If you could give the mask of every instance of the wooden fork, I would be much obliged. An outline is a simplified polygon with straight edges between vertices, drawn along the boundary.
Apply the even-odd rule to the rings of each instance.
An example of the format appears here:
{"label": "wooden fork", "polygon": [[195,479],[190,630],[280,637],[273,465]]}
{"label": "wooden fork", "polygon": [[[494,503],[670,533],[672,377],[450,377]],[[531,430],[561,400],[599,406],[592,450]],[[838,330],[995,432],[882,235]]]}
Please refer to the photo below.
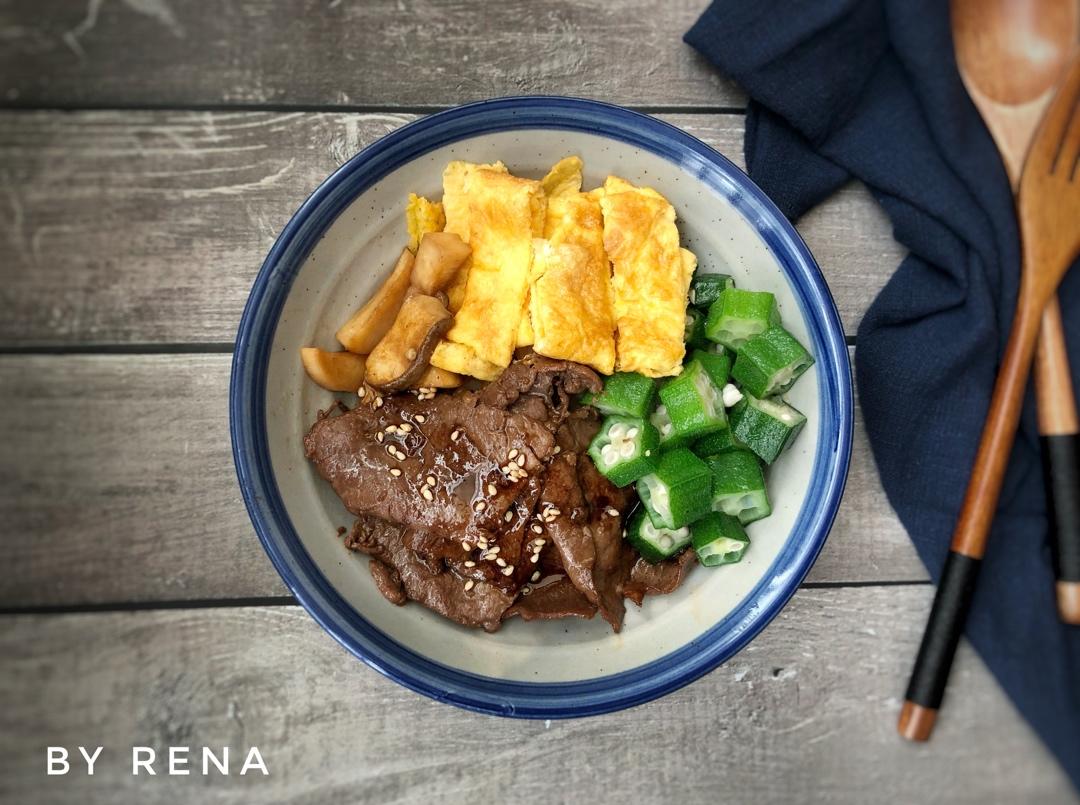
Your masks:
{"label": "wooden fork", "polygon": [[977,575],[1016,432],[1042,314],[1069,266],[1080,252],[1080,58],[1076,58],[1069,67],[1031,145],[1020,182],[1017,204],[1022,236],[1023,267],[1018,302],[1004,358],[1000,368],[968,487],[907,691],[898,726],[901,735],[911,740],[926,740],[930,736],[974,592]]}

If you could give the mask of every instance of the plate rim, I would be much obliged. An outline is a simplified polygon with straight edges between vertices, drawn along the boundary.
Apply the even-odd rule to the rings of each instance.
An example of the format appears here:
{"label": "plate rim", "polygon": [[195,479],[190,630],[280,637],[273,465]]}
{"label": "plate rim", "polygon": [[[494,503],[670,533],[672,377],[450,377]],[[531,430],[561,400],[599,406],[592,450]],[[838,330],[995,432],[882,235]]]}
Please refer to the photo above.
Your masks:
{"label": "plate rim", "polygon": [[[855,410],[850,363],[841,320],[821,270],[795,228],[748,176],[715,149],[666,121],[604,102],[563,96],[514,96],[471,103],[421,117],[378,139],[341,165],[313,191],[287,222],[260,268],[243,311],[235,343],[229,389],[230,437],[239,486],[260,542],[287,586],[306,611],[346,649],[386,677],[426,696],[471,710],[503,716],[553,719],[609,713],[655,699],[687,685],[735,655],[783,610],[820,553],[836,515],[849,472]],[[835,372],[819,377],[819,442],[811,477],[811,487],[790,532],[807,531],[800,540],[788,539],[766,573],[732,612],[697,638],[639,667],[609,675],[573,682],[525,682],[481,676],[433,661],[393,640],[370,623],[333,588],[306,551],[284,507],[270,460],[265,423],[267,363],[281,309],[296,274],[316,242],[348,204],[386,174],[426,152],[460,140],[500,131],[538,128],[577,131],[626,142],[669,160],[724,195],[766,243],[795,294],[819,355]],[[362,184],[358,189],[343,187],[349,181]]]}

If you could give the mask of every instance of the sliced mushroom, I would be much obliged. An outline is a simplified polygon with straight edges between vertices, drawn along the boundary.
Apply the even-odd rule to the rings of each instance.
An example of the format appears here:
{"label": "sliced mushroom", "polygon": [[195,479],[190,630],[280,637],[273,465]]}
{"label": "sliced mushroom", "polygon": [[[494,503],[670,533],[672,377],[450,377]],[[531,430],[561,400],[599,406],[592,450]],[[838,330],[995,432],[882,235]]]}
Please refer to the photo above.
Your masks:
{"label": "sliced mushroom", "polygon": [[406,248],[401,254],[391,274],[366,304],[351,317],[337,332],[336,338],[349,351],[361,355],[370,353],[391,328],[409,289],[414,265],[414,255]]}
{"label": "sliced mushroom", "polygon": [[366,361],[364,357],[350,352],[331,352],[312,347],[305,347],[300,350],[302,364],[309,377],[319,386],[332,391],[349,391],[356,392],[364,382]]}
{"label": "sliced mushroom", "polygon": [[403,304],[392,326],[368,357],[366,379],[368,384],[389,391],[394,391],[407,388],[421,376],[427,367],[434,348],[451,326],[453,319],[446,307],[436,297],[420,294],[408,296]]}
{"label": "sliced mushroom", "polygon": [[455,373],[433,366],[429,365],[418,379],[412,383],[411,388],[456,388],[462,385],[463,380],[461,376]]}
{"label": "sliced mushroom", "polygon": [[426,294],[433,294],[447,287],[471,253],[471,249],[458,235],[448,232],[428,232],[420,242],[416,254],[412,277],[412,284]]}

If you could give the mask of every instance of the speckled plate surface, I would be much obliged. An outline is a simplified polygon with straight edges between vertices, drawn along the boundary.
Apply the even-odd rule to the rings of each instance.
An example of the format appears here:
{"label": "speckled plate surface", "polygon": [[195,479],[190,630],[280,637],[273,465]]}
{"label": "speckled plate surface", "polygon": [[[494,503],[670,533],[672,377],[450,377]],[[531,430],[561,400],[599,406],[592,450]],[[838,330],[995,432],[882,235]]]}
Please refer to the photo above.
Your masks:
{"label": "speckled plate surface", "polygon": [[[798,586],[822,547],[840,502],[850,457],[853,408],[849,360],[839,317],[819,269],[794,229],[750,180],[721,155],[688,134],[656,119],[604,104],[567,98],[505,98],[456,108],[405,125],[358,154],[327,179],[298,210],[270,252],[255,282],[238,333],[230,391],[231,432],[238,477],[255,528],[274,565],[302,604],[343,645],[374,668],[416,691],[457,705],[501,715],[554,718],[612,711],[654,698],[692,681],[735,654],[777,614]],[[585,188],[596,186],[610,173],[659,189],[675,206],[684,243],[697,254],[701,269],[733,274],[740,286],[775,293],[786,325],[813,353],[817,362],[786,397],[810,420],[797,442],[770,470],[774,514],[748,528],[753,544],[741,564],[714,569],[696,568],[676,594],[646,599],[643,609],[629,605],[624,630],[616,636],[602,619],[526,623],[515,619],[494,636],[460,627],[415,604],[395,608],[381,597],[368,574],[366,558],[347,553],[335,531],[352,519],[303,457],[301,435],[333,396],[306,380],[297,353],[304,344],[336,349],[333,332],[383,279],[407,238],[403,213],[408,192],[440,197],[442,169],[449,160],[502,161],[516,174],[540,178],[556,160],[577,153],[585,162]]]}

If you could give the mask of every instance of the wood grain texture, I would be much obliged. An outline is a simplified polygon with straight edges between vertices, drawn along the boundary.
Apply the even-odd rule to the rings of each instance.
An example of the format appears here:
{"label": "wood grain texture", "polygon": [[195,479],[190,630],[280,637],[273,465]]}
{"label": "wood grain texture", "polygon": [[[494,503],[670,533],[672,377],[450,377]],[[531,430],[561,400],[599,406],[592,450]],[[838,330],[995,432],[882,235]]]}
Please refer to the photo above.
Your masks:
{"label": "wood grain texture", "polygon": [[125,2],[7,0],[0,8],[2,97],[9,103],[58,106],[151,104],[175,107],[216,104],[443,106],[509,94],[568,94],[647,106],[742,106],[744,96],[680,40],[704,8],[702,0],[673,0],[660,6],[645,0],[600,4],[583,0],[551,0],[540,7],[525,0],[492,3],[485,0],[237,0]]}
{"label": "wood grain texture", "polygon": [[[0,305],[8,314],[0,318],[0,347],[163,343],[231,343],[253,279],[276,236],[303,199],[339,164],[369,143],[413,118],[395,114],[100,112],[84,113],[0,112]],[[799,227],[827,276],[848,332],[853,332],[865,309],[898,263],[902,252],[892,239],[887,221],[862,187],[850,186],[807,215]],[[696,114],[665,117],[742,164],[743,115]]]}
{"label": "wood grain texture", "polygon": [[[122,356],[2,356],[0,364],[0,440],[0,532],[9,571],[0,582],[0,607],[19,607],[129,601],[152,601],[284,595],[287,591],[260,548],[239,494],[229,444],[227,402],[229,355],[173,356],[126,355]],[[928,577],[882,492],[860,419],[857,423],[852,469],[840,515],[809,580],[830,582],[923,581]]]}
{"label": "wood grain texture", "polygon": [[[965,644],[957,664],[953,696],[932,744],[916,747],[899,740],[893,729],[899,697],[932,589],[915,587],[803,590],[751,646],[705,678],[661,700],[613,715],[563,722],[524,722],[480,716],[427,700],[381,677],[345,652],[301,610],[291,607],[0,618],[0,645],[6,684],[0,688],[0,800],[16,802],[93,803],[372,802],[426,805],[433,802],[668,803],[762,802],[839,803],[1063,803],[1073,796],[1064,777]],[[258,745],[271,776],[190,777],[130,776],[130,746],[231,746],[234,754]],[[45,745],[106,745],[93,776],[44,777]]]}

